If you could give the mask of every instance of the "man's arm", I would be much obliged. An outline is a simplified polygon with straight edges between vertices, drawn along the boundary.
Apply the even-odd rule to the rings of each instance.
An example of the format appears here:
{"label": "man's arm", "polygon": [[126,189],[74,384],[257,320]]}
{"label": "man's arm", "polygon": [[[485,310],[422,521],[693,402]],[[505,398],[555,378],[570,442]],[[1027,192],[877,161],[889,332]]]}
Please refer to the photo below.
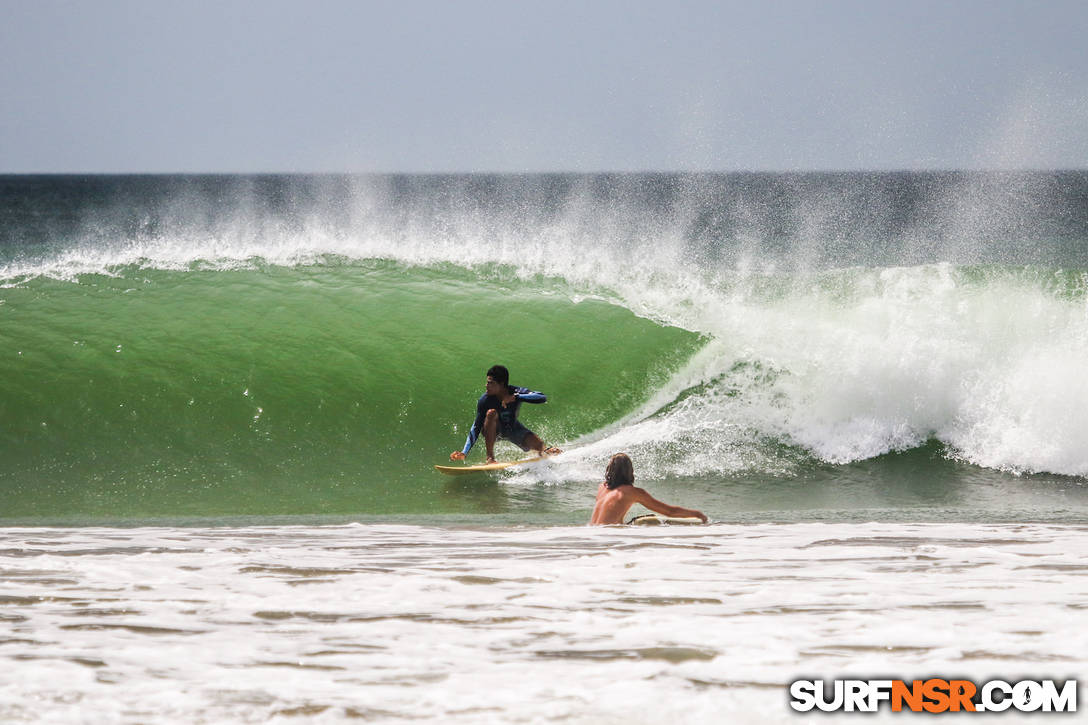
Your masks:
{"label": "man's arm", "polygon": [[658,500],[643,489],[635,487],[635,502],[639,503],[651,510],[669,517],[680,518],[700,518],[704,524],[709,520],[703,513],[697,510],[671,505]]}
{"label": "man's arm", "polygon": [[466,455],[473,446],[477,439],[481,430],[486,414],[486,410],[484,400],[479,400],[477,406],[477,415],[471,427],[465,444],[461,452]]}
{"label": "man's arm", "polygon": [[546,403],[547,397],[545,394],[522,387],[515,387],[514,394],[516,399],[526,403],[537,404]]}

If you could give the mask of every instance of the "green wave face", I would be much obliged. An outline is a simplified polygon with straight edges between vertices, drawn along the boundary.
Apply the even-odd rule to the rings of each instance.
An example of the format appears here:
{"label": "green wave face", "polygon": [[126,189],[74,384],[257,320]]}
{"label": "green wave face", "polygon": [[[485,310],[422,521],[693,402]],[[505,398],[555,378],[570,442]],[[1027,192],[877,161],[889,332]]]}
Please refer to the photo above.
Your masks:
{"label": "green wave face", "polygon": [[[701,344],[698,335],[636,317],[625,309],[595,300],[575,301],[558,285],[540,278],[524,282],[497,270],[482,277],[457,267],[407,268],[384,261],[217,271],[171,271],[124,268],[117,276],[85,275],[73,281],[38,279],[0,291],[0,371],[7,393],[0,398],[0,518],[11,520],[113,519],[188,516],[456,512],[457,501],[440,501],[443,483],[429,470],[463,445],[488,366],[501,362],[511,369],[512,383],[548,393],[549,405],[523,405],[521,419],[547,442],[560,444],[608,424],[636,407]],[[511,447],[499,451],[510,458],[520,452]],[[482,440],[470,457],[482,457]]]}

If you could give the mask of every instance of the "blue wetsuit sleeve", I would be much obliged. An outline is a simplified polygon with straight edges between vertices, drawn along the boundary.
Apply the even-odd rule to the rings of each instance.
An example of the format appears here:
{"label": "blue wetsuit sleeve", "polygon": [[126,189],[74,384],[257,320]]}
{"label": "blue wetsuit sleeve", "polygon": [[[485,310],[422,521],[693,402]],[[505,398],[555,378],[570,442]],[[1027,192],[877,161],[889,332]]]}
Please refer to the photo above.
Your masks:
{"label": "blue wetsuit sleeve", "polygon": [[486,410],[484,406],[485,397],[481,397],[477,404],[477,415],[467,437],[462,453],[466,456],[476,441],[482,428],[483,422],[486,414]]}
{"label": "blue wetsuit sleeve", "polygon": [[533,404],[539,404],[547,402],[547,396],[540,392],[532,391],[527,388],[520,388],[515,388],[515,393],[520,401]]}

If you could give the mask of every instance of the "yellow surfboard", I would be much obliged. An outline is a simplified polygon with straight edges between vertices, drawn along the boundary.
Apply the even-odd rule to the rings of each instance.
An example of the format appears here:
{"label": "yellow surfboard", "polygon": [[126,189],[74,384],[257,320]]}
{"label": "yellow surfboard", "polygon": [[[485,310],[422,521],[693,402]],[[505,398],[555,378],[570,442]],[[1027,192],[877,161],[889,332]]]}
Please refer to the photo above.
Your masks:
{"label": "yellow surfboard", "polygon": [[500,471],[508,468],[541,461],[550,456],[534,456],[534,457],[513,461],[509,461],[486,464],[452,466],[436,465],[435,469],[444,474],[453,476],[481,473],[486,473]]}

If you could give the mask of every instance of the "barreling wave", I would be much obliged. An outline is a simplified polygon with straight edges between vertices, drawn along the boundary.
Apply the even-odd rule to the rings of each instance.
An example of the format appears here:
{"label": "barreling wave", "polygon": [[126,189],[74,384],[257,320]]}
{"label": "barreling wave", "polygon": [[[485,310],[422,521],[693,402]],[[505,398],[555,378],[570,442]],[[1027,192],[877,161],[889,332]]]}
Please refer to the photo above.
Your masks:
{"label": "barreling wave", "polygon": [[[1088,476],[1088,385],[1080,373],[1088,354],[1088,272],[1080,221],[1053,212],[1033,227],[1006,196],[984,194],[986,182],[945,179],[943,196],[916,179],[860,180],[861,192],[836,177],[733,186],[718,179],[621,177],[399,178],[387,179],[109,181],[135,190],[85,201],[76,214],[7,227],[0,273],[4,380],[2,456],[10,516],[29,515],[36,506],[58,511],[104,512],[122,500],[133,515],[358,511],[361,492],[372,511],[418,511],[418,474],[462,443],[486,366],[502,361],[512,368],[515,383],[546,391],[552,402],[522,415],[546,440],[573,447],[563,470],[518,475],[592,480],[606,454],[623,449],[638,457],[642,476],[795,475],[809,466],[848,463],[938,443],[949,457],[996,470]],[[1065,187],[1049,178],[1024,184],[1037,197]],[[115,199],[148,194],[121,212]],[[874,212],[873,197],[895,199]],[[983,200],[966,204],[964,187]]]}

